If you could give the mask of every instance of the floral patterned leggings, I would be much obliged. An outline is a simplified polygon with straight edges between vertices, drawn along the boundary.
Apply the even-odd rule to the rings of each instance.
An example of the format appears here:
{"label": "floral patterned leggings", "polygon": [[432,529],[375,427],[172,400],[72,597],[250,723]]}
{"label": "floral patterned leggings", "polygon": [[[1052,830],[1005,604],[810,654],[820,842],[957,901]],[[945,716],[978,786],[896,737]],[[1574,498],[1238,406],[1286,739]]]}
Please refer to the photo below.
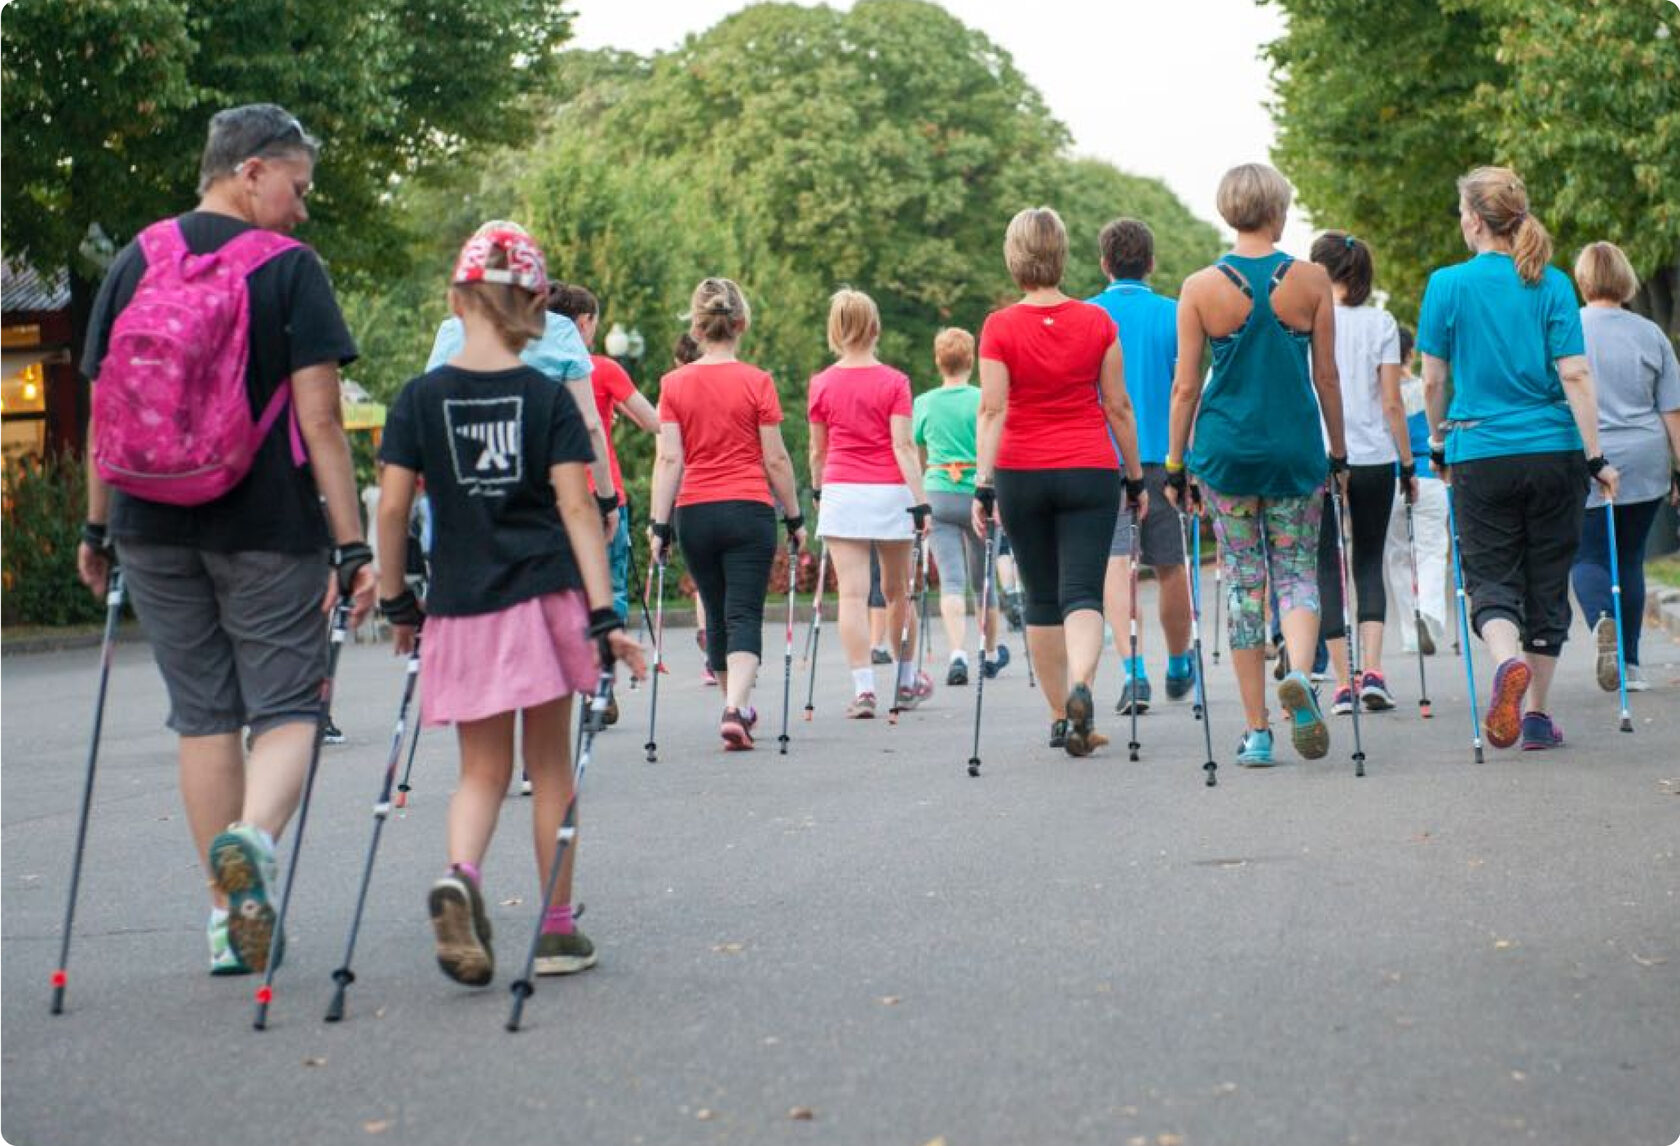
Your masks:
{"label": "floral patterned leggings", "polygon": [[1265,612],[1268,574],[1277,596],[1280,616],[1297,609],[1320,610],[1317,574],[1317,555],[1323,500],[1319,493],[1279,499],[1227,495],[1205,489],[1219,546],[1227,594],[1229,643],[1232,650],[1263,648],[1266,638]]}

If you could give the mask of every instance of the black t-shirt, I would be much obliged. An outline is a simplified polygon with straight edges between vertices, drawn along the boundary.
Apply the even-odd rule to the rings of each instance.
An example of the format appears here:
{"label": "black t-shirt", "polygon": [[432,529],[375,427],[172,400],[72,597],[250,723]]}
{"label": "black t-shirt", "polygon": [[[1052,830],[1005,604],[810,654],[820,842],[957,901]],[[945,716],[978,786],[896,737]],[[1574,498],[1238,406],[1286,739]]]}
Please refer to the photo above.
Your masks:
{"label": "black t-shirt", "polygon": [[407,383],[388,413],[380,452],[381,460],[423,474],[432,514],[431,576],[426,610],[441,616],[478,614],[495,611],[543,594],[582,587],[582,580],[558,509],[549,469],[554,464],[593,461],[593,451],[580,411],[566,389],[527,365],[498,372],[472,372],[444,364]]}
{"label": "black t-shirt", "polygon": [[[256,550],[303,553],[326,548],[330,539],[310,468],[295,465],[290,442],[290,410],[270,430],[243,481],[222,497],[199,506],[177,506],[147,501],[113,490],[109,525],[112,537],[223,552]],[[248,280],[250,315],[246,386],[255,420],[281,385],[297,370],[329,362],[343,365],[357,358],[357,348],[341,314],[324,266],[313,251],[305,247],[286,252],[263,265]],[[147,267],[138,241],[120,251],[98,292],[91,315],[83,355],[83,372],[95,382],[105,355],[113,322],[130,300]],[[252,225],[227,215],[193,211],[179,217],[187,248],[200,255],[216,251]]]}

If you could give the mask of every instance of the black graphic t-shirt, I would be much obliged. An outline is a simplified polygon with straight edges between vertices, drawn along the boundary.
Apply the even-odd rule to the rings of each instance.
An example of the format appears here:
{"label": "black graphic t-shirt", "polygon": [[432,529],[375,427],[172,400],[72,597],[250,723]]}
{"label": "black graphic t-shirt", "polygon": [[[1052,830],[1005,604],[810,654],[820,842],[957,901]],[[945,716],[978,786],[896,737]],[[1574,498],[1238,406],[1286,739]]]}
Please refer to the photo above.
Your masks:
{"label": "black graphic t-shirt", "polygon": [[566,389],[526,365],[499,372],[475,372],[443,365],[407,383],[388,413],[380,453],[381,460],[423,474],[434,518],[428,612],[442,616],[480,614],[495,611],[543,594],[582,587],[582,581],[559,511],[549,473],[552,464],[592,462],[593,453],[580,411]]}

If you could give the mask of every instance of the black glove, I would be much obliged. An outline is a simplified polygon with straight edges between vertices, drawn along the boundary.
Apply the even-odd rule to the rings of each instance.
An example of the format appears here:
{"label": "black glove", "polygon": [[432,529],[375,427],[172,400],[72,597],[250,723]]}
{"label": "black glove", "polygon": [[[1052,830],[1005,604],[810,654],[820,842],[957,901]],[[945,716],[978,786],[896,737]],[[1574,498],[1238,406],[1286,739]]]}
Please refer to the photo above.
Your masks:
{"label": "black glove", "polygon": [[811,492],[811,496],[814,503],[820,504],[822,493],[821,487],[817,488],[813,488]]}
{"label": "black glove", "polygon": [[1429,456],[1432,467],[1437,471],[1441,471],[1448,468],[1446,452],[1444,447],[1440,448],[1431,447],[1429,451]]}
{"label": "black glove", "polygon": [[1140,507],[1145,489],[1145,483],[1143,479],[1124,478],[1124,486],[1126,507],[1128,511],[1136,513]]}
{"label": "black glove", "polygon": [[597,493],[595,500],[601,517],[604,522],[613,512],[619,508],[618,500],[615,494],[602,495]]}
{"label": "black glove", "polygon": [[1165,486],[1175,492],[1180,509],[1186,508],[1189,503],[1189,475],[1185,469],[1181,468],[1175,471],[1168,470],[1164,479]]}
{"label": "black glove", "polygon": [[974,500],[981,504],[984,514],[988,518],[994,516],[996,501],[996,492],[994,487],[985,485],[976,485],[973,496]]}
{"label": "black glove", "polygon": [[358,541],[333,547],[330,554],[330,564],[336,573],[339,592],[347,597],[352,593],[356,575],[362,568],[370,564],[373,556],[371,548],[364,542]]}
{"label": "black glove", "polygon": [[667,548],[671,545],[675,532],[669,522],[652,522],[649,527],[651,534]]}
{"label": "black glove", "polygon": [[797,532],[804,527],[804,516],[795,514],[784,518],[784,524],[787,534],[790,539],[794,537]]}
{"label": "black glove", "polygon": [[919,532],[924,529],[926,520],[932,511],[929,504],[923,503],[909,507],[907,511],[912,517],[915,531]]}
{"label": "black glove", "polygon": [[406,588],[394,598],[381,598],[378,603],[381,614],[391,625],[412,626],[418,628],[423,627],[424,613],[417,598],[412,589]]}
{"label": "black glove", "polygon": [[1402,464],[1399,468],[1399,478],[1402,483],[1408,483],[1416,478],[1416,468],[1415,462],[1408,464]]}
{"label": "black glove", "polygon": [[624,623],[615,609],[609,606],[590,610],[588,635],[605,645],[607,636],[616,630],[623,629]]}
{"label": "black glove", "polygon": [[103,523],[98,523],[87,521],[81,528],[81,540],[97,553],[108,555],[113,546],[108,534],[108,527]]}
{"label": "black glove", "polygon": [[1345,473],[1348,468],[1348,460],[1346,455],[1336,455],[1332,454],[1328,456],[1329,475],[1336,476]]}

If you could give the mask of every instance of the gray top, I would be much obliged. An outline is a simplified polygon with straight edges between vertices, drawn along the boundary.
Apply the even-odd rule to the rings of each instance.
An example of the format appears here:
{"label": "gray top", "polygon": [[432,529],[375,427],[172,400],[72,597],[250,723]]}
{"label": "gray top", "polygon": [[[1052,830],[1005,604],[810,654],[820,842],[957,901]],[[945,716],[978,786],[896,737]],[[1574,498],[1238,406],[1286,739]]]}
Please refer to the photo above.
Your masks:
{"label": "gray top", "polygon": [[[1629,504],[1663,498],[1670,488],[1671,456],[1667,434],[1658,412],[1680,411],[1680,369],[1673,346],[1657,324],[1624,309],[1588,306],[1581,309],[1586,351],[1596,384],[1602,452],[1621,474],[1619,503]],[[1596,507],[1604,503],[1595,482],[1587,505]]]}

